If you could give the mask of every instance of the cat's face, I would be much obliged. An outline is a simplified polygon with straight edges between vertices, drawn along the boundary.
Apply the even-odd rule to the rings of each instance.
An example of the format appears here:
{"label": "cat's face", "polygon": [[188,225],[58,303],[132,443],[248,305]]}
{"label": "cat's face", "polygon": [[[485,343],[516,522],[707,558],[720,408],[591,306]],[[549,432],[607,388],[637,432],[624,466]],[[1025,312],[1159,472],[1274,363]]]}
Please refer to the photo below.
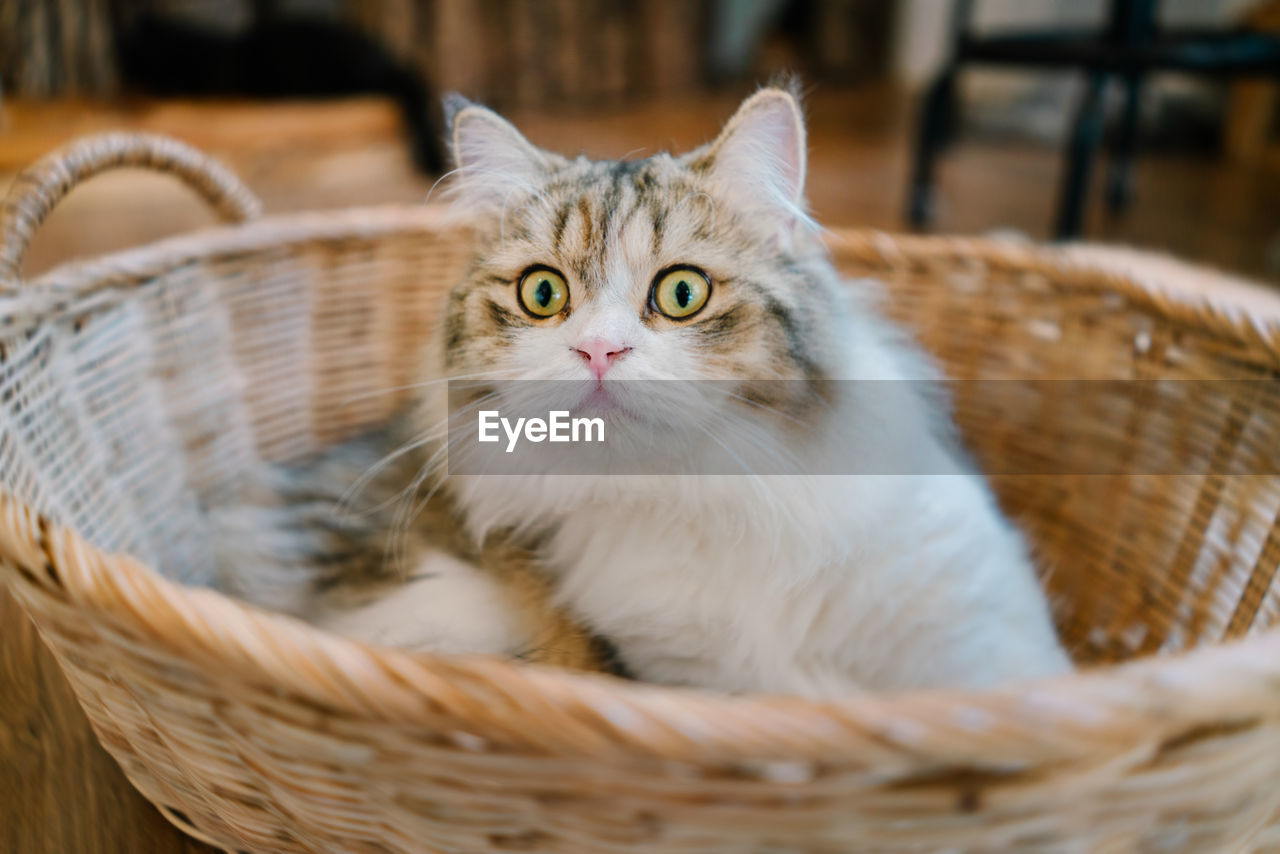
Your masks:
{"label": "cat's face", "polygon": [[804,127],[794,95],[782,89],[764,89],[746,101],[715,141],[684,156],[658,155],[639,161],[572,160],[534,148],[509,123],[487,109],[463,102],[453,104],[452,143],[458,164],[453,202],[479,226],[480,248],[465,277],[451,292],[444,325],[445,371],[450,376],[496,376],[517,380],[552,380],[580,384],[582,399],[635,404],[636,380],[791,380],[776,387],[796,390],[823,380],[832,345],[830,284],[818,270],[827,270],[803,207]]}

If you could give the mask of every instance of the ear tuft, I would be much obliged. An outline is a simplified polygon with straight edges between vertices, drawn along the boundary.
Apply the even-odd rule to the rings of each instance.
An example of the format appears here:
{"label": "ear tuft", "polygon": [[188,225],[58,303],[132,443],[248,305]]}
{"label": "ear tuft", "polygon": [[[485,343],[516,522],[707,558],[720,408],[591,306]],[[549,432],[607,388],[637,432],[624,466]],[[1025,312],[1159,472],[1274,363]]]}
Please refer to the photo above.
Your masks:
{"label": "ear tuft", "polygon": [[803,112],[802,106],[804,102],[804,89],[800,75],[790,71],[782,71],[774,74],[762,88],[762,90],[777,90],[788,94],[797,105],[797,109]]}
{"label": "ear tuft", "polygon": [[445,127],[449,129],[450,138],[452,141],[452,131],[455,125],[456,116],[466,108],[477,105],[461,94],[456,92],[449,92],[443,98],[443,106],[445,122]]}

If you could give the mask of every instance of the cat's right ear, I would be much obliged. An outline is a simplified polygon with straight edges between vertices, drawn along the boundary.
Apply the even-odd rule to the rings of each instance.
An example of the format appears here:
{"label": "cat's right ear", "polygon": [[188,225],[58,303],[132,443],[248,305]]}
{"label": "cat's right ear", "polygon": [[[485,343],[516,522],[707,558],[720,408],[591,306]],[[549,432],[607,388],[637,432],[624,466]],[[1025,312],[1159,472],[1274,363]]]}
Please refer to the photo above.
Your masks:
{"label": "cat's right ear", "polygon": [[477,212],[502,209],[514,190],[521,189],[536,191],[541,178],[556,165],[558,158],[533,146],[512,124],[493,111],[456,94],[451,94],[445,97],[445,114],[455,168],[452,196],[465,207]]}

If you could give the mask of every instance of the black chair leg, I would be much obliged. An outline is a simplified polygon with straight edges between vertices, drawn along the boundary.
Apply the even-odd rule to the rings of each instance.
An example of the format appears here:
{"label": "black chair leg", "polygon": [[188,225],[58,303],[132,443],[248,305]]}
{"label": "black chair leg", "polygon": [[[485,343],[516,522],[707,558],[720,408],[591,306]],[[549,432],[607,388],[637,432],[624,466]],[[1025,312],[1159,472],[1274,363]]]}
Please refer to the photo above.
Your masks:
{"label": "black chair leg", "polygon": [[951,138],[955,120],[955,101],[956,69],[948,66],[931,84],[924,100],[917,141],[910,187],[908,219],[913,226],[920,227],[929,224],[934,216],[934,169],[938,155]]}
{"label": "black chair leg", "polygon": [[1073,239],[1081,234],[1085,207],[1093,164],[1104,131],[1104,99],[1107,81],[1107,74],[1094,73],[1089,76],[1086,91],[1077,112],[1067,154],[1067,160],[1060,190],[1058,215],[1054,233],[1056,239]]}
{"label": "black chair leg", "polygon": [[1121,213],[1129,207],[1133,194],[1133,162],[1135,153],[1142,88],[1142,78],[1137,75],[1128,75],[1124,81],[1124,101],[1121,123],[1110,154],[1106,199],[1108,209],[1114,213]]}

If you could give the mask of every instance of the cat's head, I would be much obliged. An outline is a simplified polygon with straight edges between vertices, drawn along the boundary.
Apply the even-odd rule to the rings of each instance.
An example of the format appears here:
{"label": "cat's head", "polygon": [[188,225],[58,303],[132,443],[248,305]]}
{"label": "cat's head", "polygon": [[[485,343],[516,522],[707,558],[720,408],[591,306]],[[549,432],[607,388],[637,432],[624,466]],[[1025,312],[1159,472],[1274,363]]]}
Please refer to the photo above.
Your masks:
{"label": "cat's head", "polygon": [[[802,111],[792,86],[763,88],[747,99],[712,142],[681,156],[662,153],[640,160],[602,161],[566,157],[537,148],[496,112],[455,97],[447,105],[456,171],[452,178],[451,203],[477,227],[480,247],[463,280],[451,292],[444,321],[445,374],[579,383],[583,394],[626,397],[639,380],[788,380],[777,387],[800,392],[828,376],[840,339],[834,328],[838,289],[805,206],[806,137]],[[769,407],[785,411],[794,401],[774,400]]]}

